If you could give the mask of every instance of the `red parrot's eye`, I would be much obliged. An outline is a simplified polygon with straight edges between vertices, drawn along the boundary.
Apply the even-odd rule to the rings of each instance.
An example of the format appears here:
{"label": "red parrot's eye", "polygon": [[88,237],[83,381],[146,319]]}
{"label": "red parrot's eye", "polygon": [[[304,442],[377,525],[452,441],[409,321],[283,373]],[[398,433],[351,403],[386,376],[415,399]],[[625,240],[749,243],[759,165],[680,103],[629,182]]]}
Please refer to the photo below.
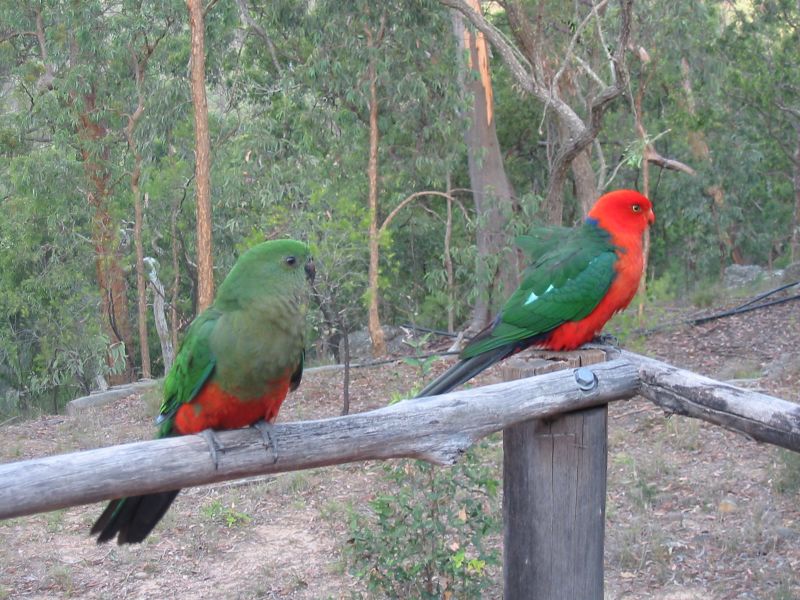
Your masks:
{"label": "red parrot's eye", "polygon": [[632,207],[633,212],[637,212],[635,213],[641,212],[642,208],[641,205],[637,204],[633,204]]}

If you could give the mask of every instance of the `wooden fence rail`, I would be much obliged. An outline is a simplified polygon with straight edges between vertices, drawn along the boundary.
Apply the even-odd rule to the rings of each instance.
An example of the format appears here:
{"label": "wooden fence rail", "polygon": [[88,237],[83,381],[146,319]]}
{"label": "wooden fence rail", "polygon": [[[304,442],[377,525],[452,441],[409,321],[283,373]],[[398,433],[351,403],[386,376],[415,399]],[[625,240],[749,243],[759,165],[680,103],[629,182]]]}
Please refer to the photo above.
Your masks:
{"label": "wooden fence rail", "polygon": [[341,417],[276,425],[274,435],[278,449],[278,461],[264,448],[260,435],[251,429],[219,432],[217,436],[224,448],[216,470],[203,437],[196,435],[154,440],[4,464],[0,464],[0,519],[19,516],[129,495],[175,489],[262,474],[289,471],[364,460],[412,457],[449,465],[479,439],[515,423],[608,403],[635,395],[639,385],[635,367],[629,361],[619,360],[593,366],[598,385],[584,392],[570,370],[551,373],[532,380],[519,380],[395,404],[378,410]]}
{"label": "wooden fence rail", "polygon": [[700,419],[744,434],[756,440],[800,452],[800,404],[776,398],[762,393],[733,386],[653,359],[629,352],[611,350],[610,356],[629,361],[638,368],[641,385],[639,393],[668,412]]}
{"label": "wooden fence rail", "polygon": [[[585,360],[596,348],[566,364],[568,369],[430,398],[409,400],[381,409],[343,417],[275,425],[277,457],[263,446],[260,434],[249,429],[217,433],[223,448],[216,469],[203,438],[195,435],[149,441],[0,465],[0,518],[9,518],[128,495],[175,489],[250,476],[366,460],[411,457],[449,465],[481,437],[504,430],[504,597],[508,600],[535,598],[543,600],[601,600],[603,596],[603,550],[607,447],[607,403],[640,394],[669,412],[697,418],[741,432],[752,438],[800,452],[800,405],[726,384],[636,354],[604,347],[600,357],[614,360],[587,366]],[[525,375],[525,364],[515,376]]]}
{"label": "wooden fence rail", "polygon": [[343,417],[275,425],[279,454],[277,463],[262,446],[259,434],[245,429],[217,434],[226,448],[215,471],[203,439],[197,436],[163,439],[9,463],[0,464],[0,519],[20,516],[137,493],[146,493],[245,477],[371,459],[414,457],[445,464],[454,462],[463,451],[480,438],[520,422],[586,408],[641,394],[667,411],[705,420],[769,443],[800,452],[800,405],[750,390],[738,388],[628,351],[609,351],[614,360],[589,367],[597,377],[597,388],[583,392],[571,370],[400,403],[373,411]]}

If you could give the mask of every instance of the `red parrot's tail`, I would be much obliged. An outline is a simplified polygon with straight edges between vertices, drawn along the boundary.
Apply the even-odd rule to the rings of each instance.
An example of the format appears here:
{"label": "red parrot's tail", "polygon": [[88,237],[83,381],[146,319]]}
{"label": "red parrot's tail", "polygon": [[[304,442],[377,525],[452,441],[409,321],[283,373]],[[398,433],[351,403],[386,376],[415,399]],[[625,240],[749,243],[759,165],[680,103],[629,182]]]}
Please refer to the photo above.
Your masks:
{"label": "red parrot's tail", "polygon": [[443,373],[419,392],[416,397],[434,396],[447,393],[491,366],[517,351],[517,343],[511,343],[469,358],[461,360]]}

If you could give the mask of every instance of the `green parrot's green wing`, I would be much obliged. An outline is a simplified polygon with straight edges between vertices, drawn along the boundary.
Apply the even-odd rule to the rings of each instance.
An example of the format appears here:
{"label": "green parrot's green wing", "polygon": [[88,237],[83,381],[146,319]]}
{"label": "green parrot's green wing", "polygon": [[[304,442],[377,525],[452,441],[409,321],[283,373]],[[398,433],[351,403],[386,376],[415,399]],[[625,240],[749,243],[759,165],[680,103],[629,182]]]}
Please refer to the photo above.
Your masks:
{"label": "green parrot's green wing", "polygon": [[615,276],[616,252],[608,233],[593,224],[589,223],[576,230],[549,228],[541,235],[523,236],[523,250],[538,252],[538,257],[525,272],[521,284],[508,300],[490,328],[473,340],[461,353],[461,358],[469,358],[509,344],[543,335],[567,321],[577,321],[587,316],[597,305],[607,292]]}
{"label": "green parrot's green wing", "polygon": [[215,369],[217,360],[210,346],[210,337],[221,315],[221,311],[211,307],[198,316],[191,324],[173,364],[164,381],[164,399],[160,408],[158,437],[165,437],[171,434],[174,417],[180,406],[191,401],[211,376]]}

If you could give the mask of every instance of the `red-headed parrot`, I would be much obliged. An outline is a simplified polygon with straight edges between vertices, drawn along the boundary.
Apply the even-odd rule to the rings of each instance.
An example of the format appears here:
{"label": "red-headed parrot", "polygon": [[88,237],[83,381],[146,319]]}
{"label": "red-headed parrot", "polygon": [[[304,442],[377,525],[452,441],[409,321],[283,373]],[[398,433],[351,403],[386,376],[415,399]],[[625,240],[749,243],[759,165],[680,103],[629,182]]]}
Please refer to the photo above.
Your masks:
{"label": "red-headed parrot", "polygon": [[[171,368],[164,381],[164,399],[160,409],[158,438],[207,432],[215,464],[216,458],[212,429],[232,429],[273,422],[288,392],[297,388],[302,377],[309,282],[315,275],[313,260],[306,245],[295,240],[275,240],[262,243],[243,253],[219,288],[214,303],[192,322]],[[161,519],[180,490],[170,491],[112,500],[92,528],[91,535],[98,534],[98,544],[117,537],[118,544],[142,542]]]}
{"label": "red-headed parrot", "polygon": [[446,393],[496,363],[515,353],[531,346],[551,350],[572,350],[592,339],[615,313],[627,307],[637,291],[643,268],[642,235],[655,220],[651,203],[645,196],[633,190],[617,190],[604,195],[593,206],[583,224],[575,228],[543,227],[517,239],[517,243],[533,262],[523,274],[522,281],[490,325],[467,344],[460,354],[460,361],[420,391],[419,397]]}

